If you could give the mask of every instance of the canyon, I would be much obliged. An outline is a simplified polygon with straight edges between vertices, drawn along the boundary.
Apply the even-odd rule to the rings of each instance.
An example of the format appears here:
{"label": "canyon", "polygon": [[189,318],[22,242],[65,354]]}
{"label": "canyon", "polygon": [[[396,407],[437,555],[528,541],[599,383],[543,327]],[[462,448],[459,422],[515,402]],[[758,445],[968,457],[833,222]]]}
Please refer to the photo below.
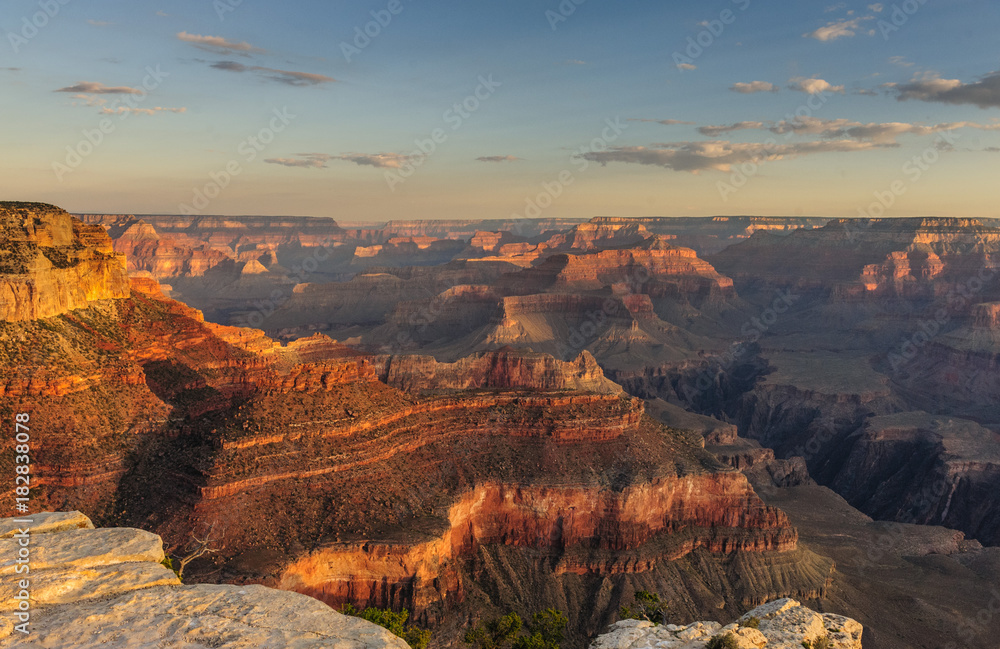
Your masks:
{"label": "canyon", "polygon": [[[79,220],[52,206],[3,203],[4,247],[17,253],[2,270],[3,417],[27,408],[40,432],[33,502],[48,509],[80,509],[100,524],[134,526],[159,534],[173,551],[194,535],[212,534],[221,551],[190,568],[197,581],[270,586],[303,593],[336,607],[346,603],[406,609],[445,646],[455,646],[467,625],[512,610],[525,616],[549,606],[571,612],[570,646],[584,646],[611,623],[636,589],[661,593],[679,624],[708,619],[731,621],[767,601],[790,596],[821,612],[834,609],[864,623],[866,648],[936,647],[951,641],[999,574],[1000,377],[1000,225],[968,219],[597,218],[586,220],[350,223],[315,218],[82,215]],[[963,636],[963,646],[986,649],[1000,619],[991,618]],[[866,548],[888,538],[877,557]]]}

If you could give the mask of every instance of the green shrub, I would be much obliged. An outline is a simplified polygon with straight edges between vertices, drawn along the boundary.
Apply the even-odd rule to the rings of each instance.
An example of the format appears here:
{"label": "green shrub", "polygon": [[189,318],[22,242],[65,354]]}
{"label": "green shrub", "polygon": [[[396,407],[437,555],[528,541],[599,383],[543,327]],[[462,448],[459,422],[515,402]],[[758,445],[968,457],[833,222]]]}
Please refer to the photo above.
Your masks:
{"label": "green shrub", "polygon": [[412,626],[404,626],[410,613],[405,610],[398,612],[394,612],[390,609],[380,609],[373,607],[368,607],[361,611],[349,603],[342,606],[341,613],[366,620],[384,628],[406,641],[412,649],[426,649],[431,637],[431,631]]}
{"label": "green shrub", "polygon": [[647,591],[636,591],[634,595],[634,603],[630,606],[621,606],[619,611],[621,619],[630,619],[645,620],[661,624],[666,623],[666,615],[668,608],[667,603],[661,600],[658,594],[651,593]]}
{"label": "green shrub", "polygon": [[749,617],[746,621],[740,622],[741,626],[750,628],[759,629],[760,621],[759,617],[754,616]]}
{"label": "green shrub", "polygon": [[711,638],[705,646],[708,649],[739,649],[739,642],[736,636],[731,633],[727,633],[724,635],[718,635]]}
{"label": "green shrub", "polygon": [[830,649],[833,647],[833,643],[829,636],[824,636],[815,640],[812,645],[812,649]]}
{"label": "green shrub", "polygon": [[551,608],[534,614],[526,629],[526,634],[522,635],[522,630],[525,625],[519,615],[513,613],[481,623],[466,632],[463,641],[479,649],[504,649],[508,646],[512,649],[559,649],[564,639],[568,621],[567,617],[559,610]]}

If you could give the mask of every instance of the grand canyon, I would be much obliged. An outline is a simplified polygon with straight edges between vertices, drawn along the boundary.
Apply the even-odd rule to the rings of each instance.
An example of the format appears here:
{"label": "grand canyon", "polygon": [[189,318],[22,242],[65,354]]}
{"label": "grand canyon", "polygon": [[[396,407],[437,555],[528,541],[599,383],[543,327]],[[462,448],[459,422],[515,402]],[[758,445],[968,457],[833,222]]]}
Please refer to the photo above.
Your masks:
{"label": "grand canyon", "polygon": [[0,23],[0,551],[0,649],[999,649],[1000,639],[1000,216],[995,188],[1000,150],[1000,10],[991,0],[608,2],[578,0],[282,2],[10,0]]}
{"label": "grand canyon", "polygon": [[[28,411],[35,437],[32,502],[41,511],[80,510],[97,524],[153,531],[179,557],[189,539],[210,535],[216,552],[191,563],[184,578],[201,583],[258,584],[305,594],[338,609],[346,604],[403,610],[433,633],[433,646],[459,646],[465,628],[491,616],[553,608],[571,612],[567,641],[581,648],[606,629],[635,591],[657,592],[676,621],[732,620],[769,600],[787,597],[855,618],[865,627],[865,647],[993,647],[1000,622],[992,615],[1000,569],[1000,379],[1000,222],[967,219],[659,218],[520,221],[417,221],[340,225],[334,219],[77,214],[41,203],[2,203],[3,418]],[[4,466],[13,471],[10,438]]]}

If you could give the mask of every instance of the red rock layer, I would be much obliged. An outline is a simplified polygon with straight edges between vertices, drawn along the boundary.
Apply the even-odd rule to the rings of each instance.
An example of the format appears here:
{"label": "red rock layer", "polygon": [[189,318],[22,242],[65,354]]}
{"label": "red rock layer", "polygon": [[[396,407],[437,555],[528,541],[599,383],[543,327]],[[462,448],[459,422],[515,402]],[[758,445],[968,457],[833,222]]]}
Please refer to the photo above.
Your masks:
{"label": "red rock layer", "polygon": [[555,487],[484,484],[467,493],[448,511],[448,529],[439,537],[414,545],[373,542],[335,544],[315,551],[289,565],[282,573],[280,587],[312,595],[336,607],[346,602],[408,607],[420,615],[428,606],[465,599],[455,562],[474,554],[479,546],[506,545],[540,552],[539,561],[556,557],[555,574],[609,575],[650,571],[660,562],[674,561],[700,547],[716,553],[787,551],[795,549],[797,536],[783,513],[760,502],[741,473],[664,478],[617,492],[582,486]]}

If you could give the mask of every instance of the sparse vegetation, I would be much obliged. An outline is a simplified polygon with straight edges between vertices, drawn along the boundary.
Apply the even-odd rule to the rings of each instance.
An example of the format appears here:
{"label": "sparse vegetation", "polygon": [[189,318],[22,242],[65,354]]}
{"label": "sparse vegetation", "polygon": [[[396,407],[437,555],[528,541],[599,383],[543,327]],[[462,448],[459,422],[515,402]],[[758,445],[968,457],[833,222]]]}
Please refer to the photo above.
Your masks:
{"label": "sparse vegetation", "polygon": [[705,646],[708,649],[739,649],[739,642],[737,637],[731,633],[728,633],[712,637]]}
{"label": "sparse vegetation", "polygon": [[636,591],[634,595],[634,603],[630,606],[622,605],[619,612],[621,619],[632,619],[645,620],[661,624],[666,623],[666,615],[668,608],[667,603],[661,600],[660,595],[643,590],[641,591]]}
{"label": "sparse vegetation", "polygon": [[534,614],[526,629],[526,634],[522,635],[523,622],[519,615],[512,613],[479,624],[465,633],[464,641],[477,649],[553,649],[559,649],[564,639],[569,619],[558,609],[549,608]]}
{"label": "sparse vegetation", "polygon": [[829,636],[823,636],[815,640],[812,645],[812,649],[830,649],[833,647],[833,643]]}
{"label": "sparse vegetation", "polygon": [[374,607],[367,607],[361,611],[349,603],[342,606],[341,613],[366,620],[382,627],[406,641],[412,649],[426,649],[431,637],[431,631],[419,628],[413,625],[406,625],[410,613],[406,610],[395,612],[390,609],[381,609]]}
{"label": "sparse vegetation", "polygon": [[759,629],[760,622],[759,618],[755,616],[751,616],[751,617],[744,621],[740,623],[742,626],[757,629]]}

